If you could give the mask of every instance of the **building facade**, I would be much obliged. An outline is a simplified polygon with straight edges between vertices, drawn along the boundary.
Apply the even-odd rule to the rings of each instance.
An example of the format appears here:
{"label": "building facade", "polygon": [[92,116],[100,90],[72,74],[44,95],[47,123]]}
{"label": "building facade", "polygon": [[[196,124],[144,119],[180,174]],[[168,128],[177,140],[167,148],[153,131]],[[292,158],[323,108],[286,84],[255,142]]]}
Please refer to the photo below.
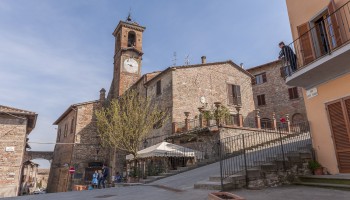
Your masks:
{"label": "building facade", "polygon": [[1,147],[0,160],[0,172],[1,176],[0,181],[0,197],[11,197],[19,195],[21,186],[22,179],[22,169],[24,165],[24,155],[27,147],[29,147],[27,143],[27,139],[29,134],[35,127],[37,116],[37,114],[33,112],[15,108],[0,105],[0,132],[1,136],[0,143]]}
{"label": "building facade", "polygon": [[274,113],[276,118],[279,122],[281,118],[285,118],[287,114],[292,124],[296,124],[307,120],[306,111],[302,92],[302,88],[290,86],[286,85],[284,77],[284,72],[285,66],[281,60],[275,61],[258,66],[246,70],[251,73],[254,77],[252,81],[254,98],[255,107],[260,110],[261,123],[263,127],[271,128],[271,120]]}
{"label": "building facade", "polygon": [[[49,192],[63,192],[71,190],[72,186],[75,184],[84,184],[91,180],[94,171],[102,169],[102,164],[110,162],[107,150],[102,147],[97,133],[96,122],[94,115],[95,110],[101,105],[99,100],[93,101],[76,104],[71,105],[53,124],[57,126],[57,136],[53,159],[51,165],[50,173],[47,190]],[[70,175],[69,170],[72,166],[75,170],[74,175]]]}
{"label": "building facade", "polygon": [[303,88],[303,93],[308,119],[311,125],[313,144],[318,160],[328,173],[334,174],[341,173],[350,173],[350,67],[350,13],[349,9],[350,3],[346,0],[311,0],[307,1],[299,0],[286,0],[294,43],[290,44],[297,56],[298,70],[286,79],[286,85]]}

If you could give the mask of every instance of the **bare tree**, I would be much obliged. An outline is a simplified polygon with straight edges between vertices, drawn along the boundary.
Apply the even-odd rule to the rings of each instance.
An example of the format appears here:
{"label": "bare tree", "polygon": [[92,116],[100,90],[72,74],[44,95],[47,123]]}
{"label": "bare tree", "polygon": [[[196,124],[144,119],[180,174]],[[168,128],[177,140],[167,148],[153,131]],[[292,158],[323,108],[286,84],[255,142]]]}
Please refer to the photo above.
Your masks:
{"label": "bare tree", "polygon": [[151,103],[150,99],[144,97],[140,95],[134,90],[129,90],[123,94],[120,98],[112,100],[109,105],[96,111],[97,123],[98,132],[101,138],[102,145],[118,149],[134,156],[135,162],[137,159],[137,153],[142,142],[150,133],[154,126],[158,125],[166,120],[167,116],[167,112],[160,110],[155,103]]}

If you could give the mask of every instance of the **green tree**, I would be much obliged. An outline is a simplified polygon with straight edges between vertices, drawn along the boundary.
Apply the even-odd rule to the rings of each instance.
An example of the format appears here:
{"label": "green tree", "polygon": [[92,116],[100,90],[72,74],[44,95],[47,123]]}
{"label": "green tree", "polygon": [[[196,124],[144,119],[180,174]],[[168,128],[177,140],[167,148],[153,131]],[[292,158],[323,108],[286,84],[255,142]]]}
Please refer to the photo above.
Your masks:
{"label": "green tree", "polygon": [[96,111],[97,123],[98,132],[101,138],[101,142],[103,146],[108,146],[125,152],[134,156],[136,165],[137,153],[141,144],[148,136],[156,123],[158,125],[166,121],[168,116],[166,111],[159,109],[155,102],[151,102],[151,100],[140,95],[134,90],[129,90],[117,99],[113,99],[108,105]]}

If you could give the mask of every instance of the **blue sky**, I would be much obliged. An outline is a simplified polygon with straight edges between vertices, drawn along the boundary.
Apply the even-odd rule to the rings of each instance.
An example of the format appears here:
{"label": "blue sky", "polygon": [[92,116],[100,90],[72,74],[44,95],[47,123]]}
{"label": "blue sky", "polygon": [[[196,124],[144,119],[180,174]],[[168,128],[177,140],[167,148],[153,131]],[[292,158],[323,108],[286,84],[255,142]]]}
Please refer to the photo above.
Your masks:
{"label": "blue sky", "polygon": [[[56,137],[56,126],[51,125],[71,104],[98,99],[99,91],[103,86],[108,91],[112,77],[113,67],[114,38],[111,34],[120,20],[125,20],[131,8],[133,20],[146,27],[143,38],[143,55],[142,73],[165,69],[173,63],[173,52],[177,53],[177,65],[183,65],[186,55],[189,55],[191,64],[200,63],[200,56],[205,55],[208,62],[231,60],[238,64],[244,63],[245,69],[276,60],[279,50],[277,43],[283,40],[287,43],[292,41],[285,0],[174,0],[170,1],[154,0],[62,0],[58,1],[48,0],[0,0],[0,104],[33,111],[39,114],[36,128],[30,135],[30,141],[54,142]],[[32,150],[53,150],[53,145],[38,145],[32,144]],[[43,162],[42,167],[46,167],[47,163]]]}

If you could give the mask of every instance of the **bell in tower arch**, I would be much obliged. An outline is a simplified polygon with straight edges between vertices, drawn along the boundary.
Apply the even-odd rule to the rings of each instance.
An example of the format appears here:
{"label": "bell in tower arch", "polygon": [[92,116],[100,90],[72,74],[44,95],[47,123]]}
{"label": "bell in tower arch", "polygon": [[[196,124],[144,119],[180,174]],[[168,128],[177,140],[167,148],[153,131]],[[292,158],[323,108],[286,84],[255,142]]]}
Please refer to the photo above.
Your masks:
{"label": "bell in tower arch", "polygon": [[135,47],[136,45],[136,35],[134,31],[130,31],[128,34],[128,47]]}

